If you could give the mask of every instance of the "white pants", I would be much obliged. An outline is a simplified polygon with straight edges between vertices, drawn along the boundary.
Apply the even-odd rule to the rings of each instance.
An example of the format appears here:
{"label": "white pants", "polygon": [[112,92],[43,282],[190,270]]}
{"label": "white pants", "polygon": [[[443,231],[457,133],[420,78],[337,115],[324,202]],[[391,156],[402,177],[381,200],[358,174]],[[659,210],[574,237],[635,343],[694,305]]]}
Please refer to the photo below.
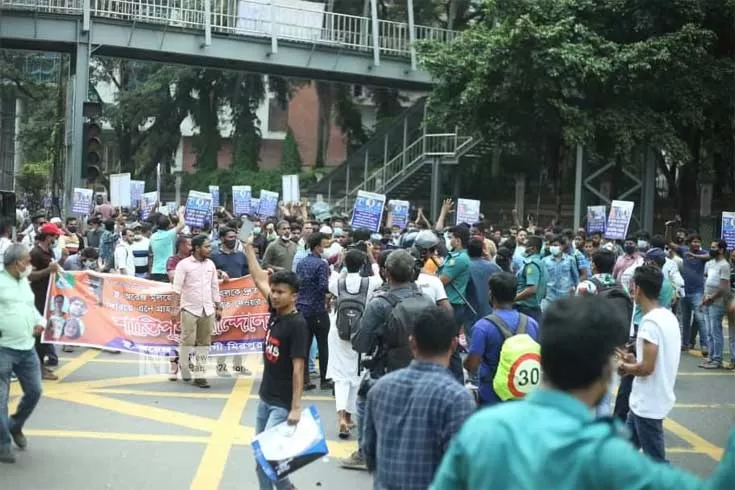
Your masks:
{"label": "white pants", "polygon": [[357,414],[356,402],[357,394],[359,385],[355,385],[349,381],[342,380],[342,381],[334,381],[335,397],[336,411],[346,411],[351,414]]}

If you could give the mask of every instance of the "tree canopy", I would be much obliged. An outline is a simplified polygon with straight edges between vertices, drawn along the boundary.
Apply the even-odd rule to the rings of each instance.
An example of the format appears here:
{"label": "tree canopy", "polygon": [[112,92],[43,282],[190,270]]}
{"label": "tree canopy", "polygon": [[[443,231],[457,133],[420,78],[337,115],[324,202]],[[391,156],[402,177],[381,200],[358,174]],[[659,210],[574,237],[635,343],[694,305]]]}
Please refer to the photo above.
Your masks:
{"label": "tree canopy", "polygon": [[[426,43],[420,46],[421,61],[438,82],[430,100],[433,116],[447,125],[456,125],[478,133],[493,146],[521,158],[512,160],[516,169],[531,171],[547,166],[558,172],[570,148],[581,143],[609,161],[629,162],[633,150],[643,145],[654,147],[660,155],[668,155],[661,165],[678,185],[677,194],[682,213],[697,179],[702,144],[722,149],[733,166],[732,136],[734,55],[733,16],[735,1],[713,2],[706,0],[614,0],[602,2],[594,0],[485,0],[483,16],[450,44]],[[678,179],[675,174],[688,172],[689,179]]]}

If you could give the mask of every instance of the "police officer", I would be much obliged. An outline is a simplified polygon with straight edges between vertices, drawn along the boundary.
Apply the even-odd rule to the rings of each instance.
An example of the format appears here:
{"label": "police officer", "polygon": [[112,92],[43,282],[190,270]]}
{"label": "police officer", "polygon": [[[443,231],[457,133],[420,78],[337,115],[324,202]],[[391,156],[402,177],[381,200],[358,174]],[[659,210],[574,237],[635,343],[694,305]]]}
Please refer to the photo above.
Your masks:
{"label": "police officer", "polygon": [[514,305],[516,310],[529,316],[536,320],[540,326],[541,316],[541,302],[546,294],[547,277],[545,268],[542,262],[540,253],[542,249],[542,239],[538,236],[529,236],[526,241],[525,252],[522,269],[518,272],[518,287]]}

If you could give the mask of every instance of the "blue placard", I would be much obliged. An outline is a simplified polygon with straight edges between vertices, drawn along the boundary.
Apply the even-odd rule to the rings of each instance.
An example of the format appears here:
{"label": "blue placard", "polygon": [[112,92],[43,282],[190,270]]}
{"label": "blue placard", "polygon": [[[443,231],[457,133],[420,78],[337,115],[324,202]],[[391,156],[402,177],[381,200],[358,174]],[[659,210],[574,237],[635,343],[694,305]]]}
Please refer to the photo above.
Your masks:
{"label": "blue placard", "polygon": [[721,221],[721,239],[726,241],[729,250],[735,249],[735,212],[724,212],[723,210]]}
{"label": "blue placard", "polygon": [[130,190],[131,196],[130,200],[131,202],[131,206],[140,208],[142,204],[142,196],[144,192],[145,185],[145,181],[130,180]]}
{"label": "blue placard", "polygon": [[272,217],[277,215],[279,193],[265,190],[261,190],[260,193],[259,204],[257,213],[259,217],[264,218]]}
{"label": "blue placard", "polygon": [[625,240],[627,236],[628,230],[634,207],[634,203],[629,201],[620,201],[614,200],[611,204],[609,215],[606,223],[604,237],[611,240]]}
{"label": "blue placard", "polygon": [[232,196],[233,212],[235,216],[249,215],[252,211],[251,203],[252,193],[250,186],[232,186]]}
{"label": "blue placard", "polygon": [[220,205],[220,191],[219,186],[210,185],[209,188],[209,193],[212,197],[212,202],[213,207],[219,207]]}
{"label": "blue placard", "polygon": [[595,206],[587,206],[587,221],[586,226],[588,234],[599,232],[604,233],[606,229],[606,205],[599,205]]}
{"label": "blue placard", "polygon": [[385,203],[385,195],[362,191],[358,191],[353,210],[351,225],[354,229],[368,229],[373,232],[379,232],[382,221],[382,216]]}
{"label": "blue placard", "polygon": [[409,211],[410,204],[408,201],[398,200],[389,201],[391,213],[391,222],[392,226],[397,226],[402,229],[406,228],[408,223]]}
{"label": "blue placard", "polygon": [[196,227],[201,228],[210,222],[212,210],[212,199],[210,194],[196,191],[190,191],[185,206],[185,212],[184,216],[186,225],[190,227]]}

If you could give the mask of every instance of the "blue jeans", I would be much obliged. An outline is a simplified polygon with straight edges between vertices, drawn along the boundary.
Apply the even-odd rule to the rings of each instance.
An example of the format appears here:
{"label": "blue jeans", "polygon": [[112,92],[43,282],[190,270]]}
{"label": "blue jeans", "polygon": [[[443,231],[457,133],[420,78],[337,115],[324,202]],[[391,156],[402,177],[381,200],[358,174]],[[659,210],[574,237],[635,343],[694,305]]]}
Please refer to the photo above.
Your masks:
{"label": "blue jeans", "polygon": [[[708,338],[706,330],[706,326],[703,312],[699,311],[699,306],[702,300],[703,293],[686,293],[686,296],[681,299],[678,304],[679,314],[681,324],[682,342],[683,347],[690,347],[691,335],[692,315],[696,318],[700,327],[700,345],[703,350],[707,349]],[[701,331],[704,327],[704,332]]]}
{"label": "blue jeans", "polygon": [[653,459],[660,462],[668,462],[665,457],[665,449],[663,423],[663,419],[652,419],[639,417],[630,410],[626,424],[631,433],[631,441],[636,448],[641,449],[646,454]]}
{"label": "blue jeans", "polygon": [[[289,410],[279,406],[269,404],[259,399],[257,407],[256,423],[255,432],[258,434],[270,428],[286,421],[288,417]],[[260,490],[271,490],[275,487],[278,490],[286,490],[290,488],[291,483],[288,478],[284,478],[274,483],[270,479],[256,461],[256,471],[259,483]]]}
{"label": "blue jeans", "polygon": [[[41,375],[41,363],[34,348],[27,350],[18,350],[0,347],[0,448],[9,448],[11,441],[10,433],[22,430],[24,424],[31,414],[39,401],[42,392]],[[23,391],[23,394],[15,414],[9,417],[8,409],[10,378],[12,373],[16,375]]]}
{"label": "blue jeans", "polygon": [[704,307],[705,322],[707,330],[707,342],[709,349],[709,359],[717,363],[722,363],[722,357],[724,344],[723,329],[723,319],[725,312],[725,307],[721,304],[712,304]]}

